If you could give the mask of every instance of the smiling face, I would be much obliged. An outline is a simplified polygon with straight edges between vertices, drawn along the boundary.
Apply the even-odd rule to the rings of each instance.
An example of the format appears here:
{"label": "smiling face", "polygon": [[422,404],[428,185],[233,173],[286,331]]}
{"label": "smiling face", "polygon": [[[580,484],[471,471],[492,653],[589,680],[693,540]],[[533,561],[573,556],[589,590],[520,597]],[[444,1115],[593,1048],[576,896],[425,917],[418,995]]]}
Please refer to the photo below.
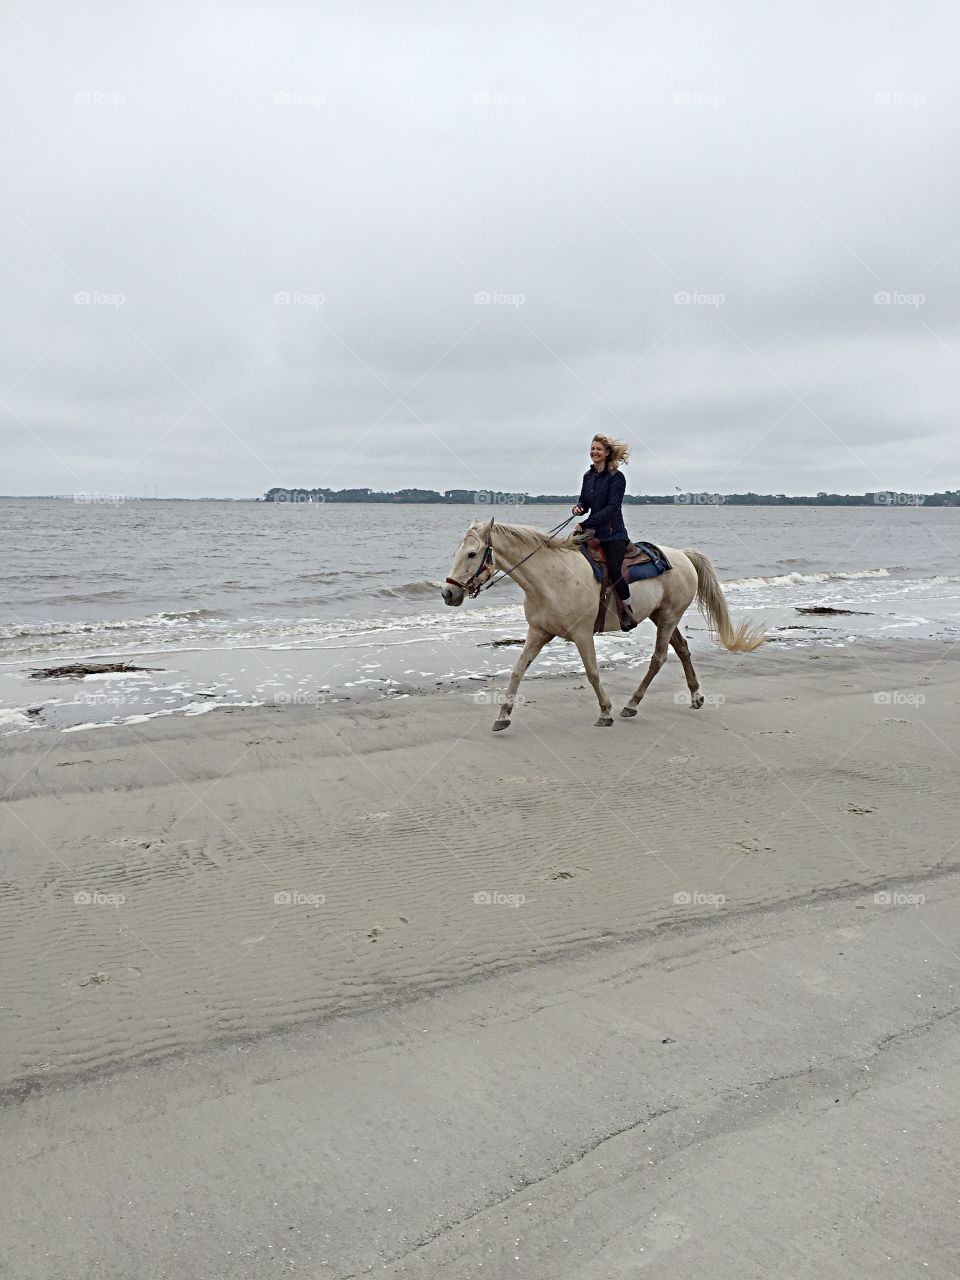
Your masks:
{"label": "smiling face", "polygon": [[445,604],[454,607],[462,605],[466,593],[462,584],[472,587],[486,581],[494,571],[492,564],[483,565],[484,554],[490,538],[493,524],[493,519],[486,526],[470,528],[457,551],[446,582],[440,590]]}
{"label": "smiling face", "polygon": [[590,453],[591,463],[598,468],[602,468],[606,461],[608,454],[608,450],[602,441],[594,438],[591,444]]}

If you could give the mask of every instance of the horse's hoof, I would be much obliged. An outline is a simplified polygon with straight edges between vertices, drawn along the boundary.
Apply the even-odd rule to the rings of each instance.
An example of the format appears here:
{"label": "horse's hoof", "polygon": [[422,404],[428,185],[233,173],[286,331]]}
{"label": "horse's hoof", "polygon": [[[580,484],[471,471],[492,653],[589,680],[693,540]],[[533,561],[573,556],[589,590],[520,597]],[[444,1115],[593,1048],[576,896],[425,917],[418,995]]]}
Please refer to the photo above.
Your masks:
{"label": "horse's hoof", "polygon": [[637,716],[638,712],[636,708],[632,708],[626,705],[620,712],[621,718],[632,718]]}
{"label": "horse's hoof", "polygon": [[614,722],[612,716],[605,716],[601,715],[595,722],[595,727],[608,727],[612,726]]}
{"label": "horse's hoof", "polygon": [[701,693],[691,700],[691,709],[701,709],[705,703],[705,698]]}
{"label": "horse's hoof", "polygon": [[510,719],[498,719],[492,727],[492,731],[496,732],[504,730],[509,727],[511,722]]}

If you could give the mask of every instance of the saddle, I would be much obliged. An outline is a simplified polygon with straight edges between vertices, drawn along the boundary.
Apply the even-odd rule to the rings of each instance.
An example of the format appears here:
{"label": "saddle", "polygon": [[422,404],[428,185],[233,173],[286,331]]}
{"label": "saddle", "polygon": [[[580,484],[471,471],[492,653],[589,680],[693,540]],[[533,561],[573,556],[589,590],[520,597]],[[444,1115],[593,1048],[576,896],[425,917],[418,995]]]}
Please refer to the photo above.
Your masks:
{"label": "saddle", "polygon": [[[628,583],[660,575],[672,567],[662,552],[655,544],[645,542],[635,543],[628,541],[623,560],[622,573]],[[609,596],[612,585],[609,574],[605,549],[598,539],[592,538],[582,543],[580,548],[590,564],[600,585],[600,598],[598,614],[594,626],[594,634],[603,633]],[[614,592],[614,598],[621,623],[623,619],[622,602],[619,596]]]}

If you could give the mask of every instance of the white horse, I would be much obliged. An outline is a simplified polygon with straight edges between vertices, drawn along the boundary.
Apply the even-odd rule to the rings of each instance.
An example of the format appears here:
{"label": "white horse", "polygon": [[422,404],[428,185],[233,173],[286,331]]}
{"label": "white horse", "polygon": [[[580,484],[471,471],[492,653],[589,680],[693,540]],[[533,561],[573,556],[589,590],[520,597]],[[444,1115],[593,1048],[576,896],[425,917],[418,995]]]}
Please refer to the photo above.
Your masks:
{"label": "white horse", "polygon": [[[467,594],[475,595],[498,569],[507,572],[522,587],[529,634],[513,671],[493,730],[507,729],[522,676],[546,644],[558,636],[575,643],[601,707],[596,726],[612,726],[611,703],[601,683],[593,636],[599,605],[599,585],[576,537],[556,538],[530,527],[498,524],[493,520],[472,523],[458,549],[441,595],[448,606],[460,606]],[[661,547],[672,567],[659,576],[635,582],[629,586],[633,611],[639,621],[649,618],[656,625],[656,643],[647,674],[619,715],[633,718],[651,682],[666,660],[668,645],[672,645],[683,666],[693,709],[705,704],[687,643],[677,624],[695,597],[715,636],[728,651],[751,652],[764,643],[763,626],[732,625],[723,592],[709,559],[695,550]],[[619,630],[619,619],[611,591],[603,629]]]}

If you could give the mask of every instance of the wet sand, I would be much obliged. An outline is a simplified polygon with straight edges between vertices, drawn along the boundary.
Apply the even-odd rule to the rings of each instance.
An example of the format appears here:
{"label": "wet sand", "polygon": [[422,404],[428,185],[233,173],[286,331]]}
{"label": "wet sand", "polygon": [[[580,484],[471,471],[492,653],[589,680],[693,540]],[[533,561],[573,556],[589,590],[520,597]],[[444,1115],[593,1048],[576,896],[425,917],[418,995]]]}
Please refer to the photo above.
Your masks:
{"label": "wet sand", "polygon": [[418,999],[409,1004],[184,1055],[46,1091],[0,1111],[4,1220],[0,1271],[21,1280],[256,1280],[276,1273],[355,1280],[360,1275],[618,1280],[648,1273],[670,1280],[782,1276],[797,1280],[854,1280],[883,1275],[954,1280],[960,1268],[956,1212],[960,1098],[956,1040],[960,1011],[960,876],[923,879],[923,904],[877,903],[872,892],[771,909],[608,946]]}
{"label": "wet sand", "polygon": [[[626,1276],[644,1260],[638,1241],[692,1266],[705,1240],[647,1171],[637,1125],[655,1123],[668,1150],[689,1151],[696,1124],[726,1137],[728,1165],[686,1164],[691,1205],[714,1177],[727,1221],[751,1219],[736,1194],[746,1143],[786,1177],[794,1143],[821,1142],[795,1182],[839,1164],[825,1097],[897,1036],[929,1035],[927,1064],[945,1090],[951,1069],[934,1010],[955,1016],[960,808],[956,785],[960,667],[947,644],[699,657],[706,707],[689,711],[676,661],[662,671],[635,720],[595,729],[596,701],[583,679],[530,680],[510,731],[494,736],[483,689],[356,706],[237,710],[78,733],[21,735],[2,756],[2,1079],[7,1151],[33,1157],[15,1183],[18,1228],[8,1252],[15,1275],[256,1276],[289,1240],[307,1274],[349,1276],[392,1259],[389,1274],[473,1274],[566,1275]],[[902,1083],[924,1067],[907,1055],[887,1077],[891,1107],[941,1181],[951,1157],[934,1127],[956,1118]],[[636,1216],[611,1200],[615,1231],[565,1270],[559,1245],[587,1192],[609,1197],[624,1178]],[[519,1188],[579,1165],[559,1200],[519,1196]],[[630,1131],[614,1185],[590,1152]],[[518,1217],[480,1217],[491,1237],[446,1231],[504,1201]],[[632,693],[633,674],[607,673],[616,708]],[[789,1274],[859,1274],[839,1269],[787,1260]],[[535,1241],[523,1267],[509,1252],[509,1233]],[[182,1255],[197,1228],[187,1215],[208,1221],[207,1245]],[[263,1161],[281,1210],[271,1215],[257,1164]],[[760,1124],[773,1100],[784,1127],[771,1134]],[[867,1179],[854,1128],[843,1148]],[[164,1186],[141,1163],[158,1151]],[[724,1017],[704,1023],[706,992]],[[53,1217],[41,1216],[39,1196],[52,1197]],[[780,967],[764,958],[784,945]]]}
{"label": "wet sand", "polygon": [[[946,646],[896,647],[712,657],[700,663],[707,707],[690,711],[676,661],[662,671],[636,721],[595,729],[596,704],[585,680],[530,680],[510,731],[493,735],[494,708],[482,690],[361,706],[238,710],[79,733],[21,735],[2,762],[4,881],[1,892],[3,971],[14,978],[6,999],[0,1081],[30,1083],[366,1008],[593,944],[852,886],[871,885],[957,863],[956,727],[960,693],[957,653]],[[625,672],[610,672],[616,707],[632,691]]]}

